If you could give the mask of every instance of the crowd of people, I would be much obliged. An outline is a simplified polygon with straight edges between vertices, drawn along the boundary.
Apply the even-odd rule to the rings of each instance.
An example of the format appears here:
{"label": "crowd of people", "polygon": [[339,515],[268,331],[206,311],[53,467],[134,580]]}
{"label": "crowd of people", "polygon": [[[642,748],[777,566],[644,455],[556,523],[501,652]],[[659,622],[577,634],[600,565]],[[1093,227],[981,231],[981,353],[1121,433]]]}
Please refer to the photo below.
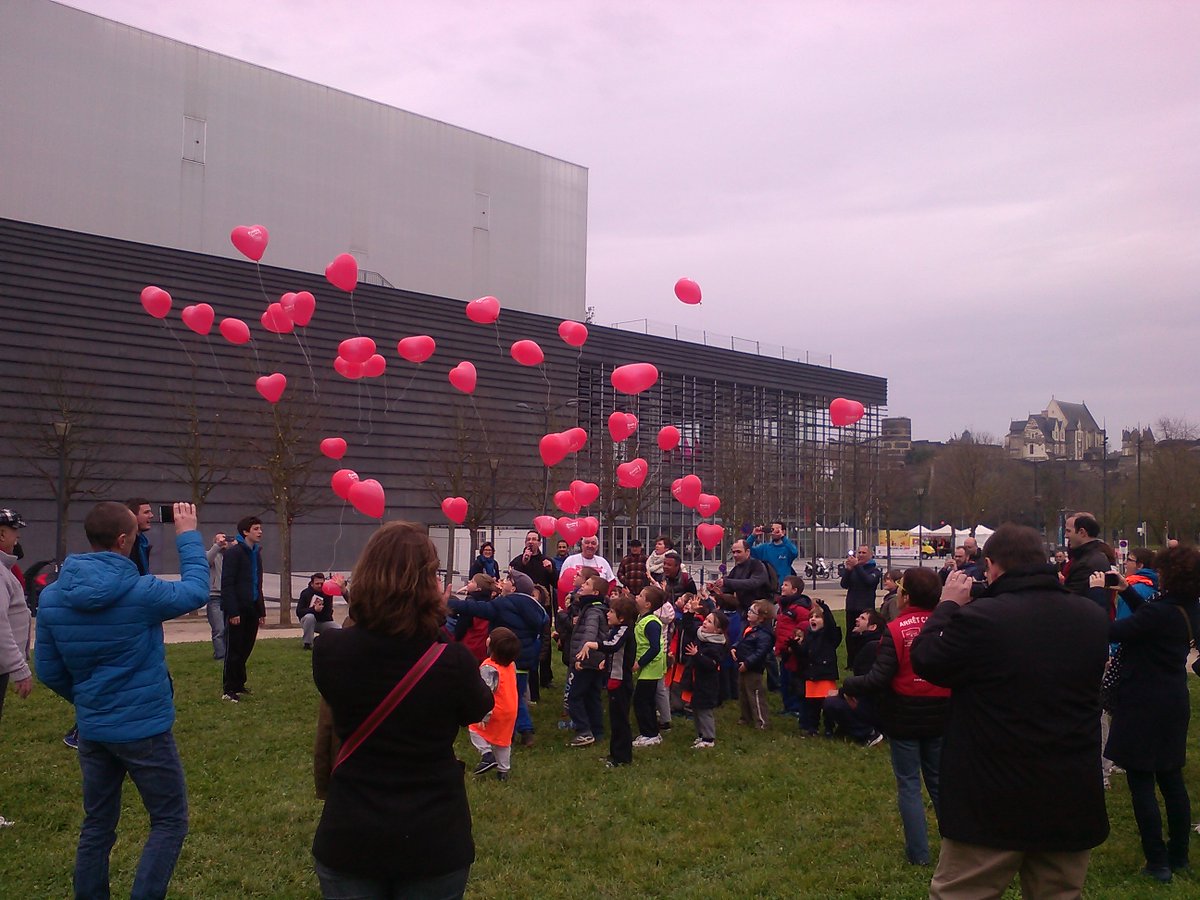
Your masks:
{"label": "crowd of people", "polygon": [[[325,896],[462,896],[474,855],[463,771],[453,747],[462,727],[479,755],[474,777],[513,778],[513,746],[536,742],[528,704],[551,697],[557,652],[566,670],[560,725],[572,750],[607,740],[606,766],[619,769],[664,743],[662,733],[690,719],[696,752],[718,745],[716,708],[736,703],[739,727],[763,730],[791,722],[799,738],[841,737],[865,747],[889,746],[908,863],[932,866],[923,783],[942,837],[930,897],[1000,896],[1016,876],[1026,896],[1079,896],[1092,850],[1109,835],[1104,792],[1119,773],[1126,776],[1149,879],[1166,882],[1189,869],[1191,809],[1182,774],[1189,725],[1188,657],[1200,624],[1200,552],[1191,546],[1132,551],[1124,561],[1100,539],[1096,518],[1081,512],[1068,518],[1063,558],[1050,561],[1037,531],[1003,524],[981,549],[969,538],[942,567],[882,571],[865,545],[844,563],[845,623],[793,573],[798,553],[780,522],[733,541],[728,572],[698,585],[668,535],[659,536],[650,554],[635,540],[615,568],[601,555],[597,538],[584,538],[576,554],[561,540],[550,557],[535,531],[506,567],[485,542],[464,589],[454,593],[439,580],[437,553],[421,526],[391,522],[372,535],[348,582],[314,574],[296,606],[322,704],[315,773],[325,805],[312,850]],[[164,896],[187,830],[187,796],[172,733],[174,707],[161,624],[207,605],[215,657],[223,660],[223,699],[234,702],[248,692],[246,669],[263,612],[260,520],[243,518],[232,541],[219,533],[206,553],[189,503],[173,506],[180,580],[155,579],[139,501],[97,504],[83,523],[93,552],[72,555],[40,597],[35,664],[38,679],[75,705],[84,812],[74,875],[77,896],[105,896],[125,775],[137,785],[152,823],[134,881],[134,896]],[[8,614],[0,619],[0,699],[9,681],[22,698],[34,688],[27,655],[30,622],[14,552],[24,523],[14,510],[0,510],[0,579]],[[345,623],[334,622],[333,597],[341,592],[349,604]],[[1165,835],[1156,790],[1167,811]]]}

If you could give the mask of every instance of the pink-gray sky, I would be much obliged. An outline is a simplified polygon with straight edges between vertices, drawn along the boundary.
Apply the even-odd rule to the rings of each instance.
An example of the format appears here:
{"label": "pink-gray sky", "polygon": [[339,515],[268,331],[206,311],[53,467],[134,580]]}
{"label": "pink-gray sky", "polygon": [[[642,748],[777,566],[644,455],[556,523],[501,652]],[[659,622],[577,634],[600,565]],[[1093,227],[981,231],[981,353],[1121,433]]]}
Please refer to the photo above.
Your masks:
{"label": "pink-gray sky", "polygon": [[[535,149],[589,167],[588,299],[600,324],[643,317],[831,354],[835,365],[888,377],[891,414],[911,416],[916,437],[943,439],[965,428],[1002,435],[1011,419],[1041,410],[1051,397],[1084,402],[1113,432],[1166,415],[1200,418],[1200,3],[1182,2],[617,2],[364,0],[349,5],[317,0],[213,0],[184,6],[154,0],[71,0],[70,6]],[[706,301],[697,309],[676,302],[671,285],[684,274],[700,282]]]}

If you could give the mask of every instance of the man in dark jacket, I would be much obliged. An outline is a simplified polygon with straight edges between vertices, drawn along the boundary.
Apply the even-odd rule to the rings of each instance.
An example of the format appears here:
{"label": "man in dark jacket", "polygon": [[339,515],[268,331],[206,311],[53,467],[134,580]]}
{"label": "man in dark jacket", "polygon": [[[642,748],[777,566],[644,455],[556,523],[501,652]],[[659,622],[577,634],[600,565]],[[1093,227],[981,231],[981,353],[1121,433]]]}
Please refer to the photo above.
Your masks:
{"label": "man in dark jacket", "polygon": [[847,659],[852,662],[864,643],[864,638],[853,631],[859,613],[876,608],[876,593],[882,579],[882,572],[873,557],[873,551],[868,545],[862,545],[857,550],[856,554],[848,557],[845,563],[845,572],[840,581],[842,588],[847,590],[845,610]]}
{"label": "man in dark jacket", "polygon": [[558,578],[553,562],[542,553],[541,539],[537,531],[531,530],[526,533],[523,551],[510,561],[509,567],[527,576],[534,585],[541,585],[550,593],[553,589]]}
{"label": "man in dark jacket", "polygon": [[518,708],[515,730],[524,746],[533,746],[534,726],[528,708],[528,680],[531,671],[536,671],[539,663],[543,630],[548,620],[548,615],[540,603],[532,596],[534,585],[530,578],[522,572],[511,569],[501,583],[501,594],[491,600],[449,599],[448,605],[451,612],[460,615],[465,614],[486,620],[490,623],[489,632],[498,627],[506,627],[513,631],[520,643],[521,651],[515,662],[517,674]]}
{"label": "man in dark jacket", "polygon": [[682,571],[682,564],[680,554],[674,550],[669,550],[663,554],[662,567],[662,580],[660,585],[666,593],[668,600],[673,603],[677,601],[685,594],[698,594],[698,589],[690,574]]}
{"label": "man in dark jacket", "polygon": [[260,544],[263,531],[261,520],[254,516],[247,516],[238,522],[236,541],[223,553],[221,603],[226,623],[227,646],[223,676],[223,699],[237,703],[241,694],[250,693],[246,688],[246,666],[254,646],[259,625],[265,623],[265,606],[262,593],[263,575]]}
{"label": "man in dark jacket", "polygon": [[759,599],[770,599],[769,578],[765,563],[752,557],[744,540],[739,539],[732,544],[731,551],[735,564],[725,576],[716,580],[712,585],[718,603],[724,608],[738,612],[744,617],[753,602]]}
{"label": "man in dark jacket", "polygon": [[1100,762],[1100,683],[1108,653],[1107,616],[1089,600],[1065,592],[1045,558],[1041,536],[1033,529],[1005,523],[988,540],[984,550],[989,588],[984,597],[972,600],[969,576],[955,572],[948,579],[940,602],[910,648],[914,674],[953,691],[940,768],[940,859],[930,887],[930,897],[1000,896],[1019,871],[1026,896],[1080,896],[1092,848],[1106,840],[1108,829]]}
{"label": "man in dark jacket", "polygon": [[302,628],[302,643],[305,650],[311,651],[315,636],[331,630],[338,630],[341,626],[333,619],[333,598],[323,592],[325,581],[324,573],[314,573],[310,578],[309,586],[301,592],[296,605],[296,617]]}
{"label": "man in dark jacket", "polygon": [[1099,538],[1099,523],[1089,512],[1078,512],[1065,521],[1065,533],[1068,546],[1068,561],[1064,570],[1064,586],[1073,593],[1089,597],[1103,607],[1107,608],[1107,593],[1102,590],[1092,592],[1089,587],[1089,580],[1094,572],[1107,572],[1113,564],[1105,545]]}

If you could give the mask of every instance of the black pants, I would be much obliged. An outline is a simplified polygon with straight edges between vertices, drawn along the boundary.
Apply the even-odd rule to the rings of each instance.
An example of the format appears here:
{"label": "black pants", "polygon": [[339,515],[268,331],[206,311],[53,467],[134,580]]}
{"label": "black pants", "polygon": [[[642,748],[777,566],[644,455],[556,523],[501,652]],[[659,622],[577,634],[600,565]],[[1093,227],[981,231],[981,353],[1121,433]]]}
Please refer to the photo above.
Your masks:
{"label": "black pants", "polygon": [[[1190,802],[1181,769],[1157,772],[1128,769],[1126,775],[1133,809],[1147,863],[1151,867],[1169,866],[1177,868],[1188,864],[1188,846],[1191,830]],[[1169,839],[1164,843],[1162,832],[1162,822],[1155,790],[1156,780],[1163,797],[1167,820]]]}
{"label": "black pants", "polygon": [[660,679],[638,679],[634,690],[633,703],[636,718],[640,734],[647,737],[659,736],[659,727],[657,713],[657,687]]}
{"label": "black pants", "polygon": [[242,693],[246,685],[246,666],[255,644],[260,619],[255,615],[242,615],[237,625],[230,623],[230,617],[226,616],[226,641],[227,645],[223,673],[223,692],[233,696]]}
{"label": "black pants", "polygon": [[[540,673],[540,687],[549,687],[553,682],[553,653],[544,656],[540,661],[539,669]],[[543,640],[548,641],[551,639],[547,636],[543,636]]]}
{"label": "black pants", "polygon": [[615,690],[608,689],[610,729],[610,741],[609,756],[613,763],[628,764],[632,762],[632,735],[629,718],[632,690],[622,682]]}

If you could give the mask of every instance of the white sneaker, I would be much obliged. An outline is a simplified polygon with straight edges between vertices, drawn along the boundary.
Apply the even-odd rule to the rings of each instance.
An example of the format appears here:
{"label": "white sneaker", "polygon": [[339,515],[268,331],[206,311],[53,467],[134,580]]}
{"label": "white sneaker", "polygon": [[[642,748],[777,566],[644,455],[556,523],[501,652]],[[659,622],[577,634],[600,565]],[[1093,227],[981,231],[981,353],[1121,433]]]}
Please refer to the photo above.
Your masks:
{"label": "white sneaker", "polygon": [[636,748],[637,747],[645,747],[648,739],[647,736],[639,735],[632,740],[632,746]]}
{"label": "white sneaker", "polygon": [[692,749],[709,749],[715,747],[715,741],[710,741],[699,739],[692,745]]}
{"label": "white sneaker", "polygon": [[10,827],[16,824],[14,820],[10,820],[0,815],[0,828]]}
{"label": "white sneaker", "polygon": [[638,747],[645,747],[654,746],[662,744],[662,735],[648,736],[639,735],[639,737],[633,741],[633,746]]}

